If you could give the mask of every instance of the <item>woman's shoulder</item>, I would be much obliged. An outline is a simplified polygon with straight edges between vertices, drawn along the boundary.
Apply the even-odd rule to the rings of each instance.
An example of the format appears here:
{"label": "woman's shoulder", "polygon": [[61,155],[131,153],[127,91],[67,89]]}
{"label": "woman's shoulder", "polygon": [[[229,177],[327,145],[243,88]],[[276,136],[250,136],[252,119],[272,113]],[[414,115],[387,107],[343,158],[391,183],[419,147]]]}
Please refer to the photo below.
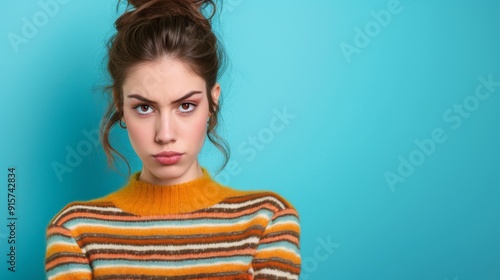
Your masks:
{"label": "woman's shoulder", "polygon": [[281,211],[289,209],[295,211],[295,208],[292,203],[276,192],[268,190],[238,190],[224,200],[223,203],[243,206],[248,205],[265,205],[270,206],[276,210]]}
{"label": "woman's shoulder", "polygon": [[64,225],[68,221],[72,219],[77,216],[88,216],[93,214],[111,212],[116,212],[121,210],[116,208],[113,204],[107,201],[100,198],[86,201],[74,201],[67,204],[57,213],[53,217],[50,221],[48,225]]}

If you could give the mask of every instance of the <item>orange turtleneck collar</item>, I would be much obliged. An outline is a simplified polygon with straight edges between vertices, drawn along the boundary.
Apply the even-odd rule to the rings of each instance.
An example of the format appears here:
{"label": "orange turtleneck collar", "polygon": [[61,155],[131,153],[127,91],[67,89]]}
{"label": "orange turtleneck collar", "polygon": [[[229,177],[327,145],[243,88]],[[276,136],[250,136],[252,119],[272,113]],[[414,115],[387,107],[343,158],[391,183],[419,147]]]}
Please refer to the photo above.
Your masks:
{"label": "orange turtleneck collar", "polygon": [[114,203],[116,207],[130,213],[143,216],[150,215],[160,215],[186,213],[192,212],[209,207],[220,202],[227,197],[244,193],[222,185],[212,179],[208,171],[202,167],[203,175],[196,179],[183,183],[172,185],[158,185],[139,180],[140,171],[133,174],[130,178],[127,185],[103,198]]}

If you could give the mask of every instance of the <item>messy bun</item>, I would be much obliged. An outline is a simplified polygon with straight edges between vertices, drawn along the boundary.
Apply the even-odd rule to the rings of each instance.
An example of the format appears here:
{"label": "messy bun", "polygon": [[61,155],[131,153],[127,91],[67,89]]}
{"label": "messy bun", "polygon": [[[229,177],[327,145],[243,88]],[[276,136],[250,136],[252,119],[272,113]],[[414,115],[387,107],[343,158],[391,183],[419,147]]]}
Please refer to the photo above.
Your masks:
{"label": "messy bun", "polygon": [[[207,30],[211,28],[209,21],[215,12],[215,3],[211,0],[134,0],[129,0],[127,3],[135,8],[132,12],[123,14],[116,22],[115,25],[118,31],[119,31],[130,22],[138,20],[151,20],[156,18],[169,17],[184,17],[188,18],[201,27]],[[201,13],[202,9],[210,5],[213,9],[212,15],[207,18]]]}
{"label": "messy bun", "polygon": [[[167,2],[169,1],[162,0],[158,1],[148,0],[129,0],[128,3],[136,8],[139,8],[140,6],[144,6],[149,4],[153,2]],[[188,2],[189,4],[193,4],[199,7],[208,2],[212,3],[213,5],[213,1],[201,0],[188,0],[183,2]]]}
{"label": "messy bun", "polygon": [[[223,153],[225,160],[221,168],[222,170],[229,160],[229,148],[226,142],[215,132],[218,123],[219,107],[214,101],[210,93],[222,72],[225,59],[224,52],[212,30],[211,20],[217,9],[214,0],[128,0],[127,10],[115,21],[116,34],[112,36],[108,43],[108,69],[112,82],[107,88],[111,100],[101,123],[100,137],[109,165],[114,168],[115,154],[122,158],[126,163],[130,175],[130,166],[127,161],[111,144],[109,140],[109,132],[120,120],[123,116],[123,84],[130,70],[135,66],[141,63],[154,61],[161,57],[166,55],[184,62],[189,68],[206,82],[210,116],[207,127],[207,138]],[[201,12],[208,5],[212,6],[212,14],[207,17]]]}

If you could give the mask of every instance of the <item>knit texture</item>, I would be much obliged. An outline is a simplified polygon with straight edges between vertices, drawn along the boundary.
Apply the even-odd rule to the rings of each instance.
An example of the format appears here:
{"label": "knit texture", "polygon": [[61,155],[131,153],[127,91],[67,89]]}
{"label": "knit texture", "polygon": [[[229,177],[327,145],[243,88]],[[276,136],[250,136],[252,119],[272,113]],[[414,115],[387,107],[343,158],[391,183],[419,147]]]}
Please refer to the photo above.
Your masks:
{"label": "knit texture", "polygon": [[291,204],[275,193],[271,192],[239,191],[220,184],[213,180],[207,170],[203,168],[203,176],[185,183],[166,186],[152,184],[139,180],[140,172],[134,173],[121,189],[102,198],[84,202],[74,202],[67,205],[52,219],[47,228],[47,246],[45,267],[48,280],[72,279],[76,280],[137,279],[298,279],[301,263],[299,248],[299,237],[300,231],[298,214]]}

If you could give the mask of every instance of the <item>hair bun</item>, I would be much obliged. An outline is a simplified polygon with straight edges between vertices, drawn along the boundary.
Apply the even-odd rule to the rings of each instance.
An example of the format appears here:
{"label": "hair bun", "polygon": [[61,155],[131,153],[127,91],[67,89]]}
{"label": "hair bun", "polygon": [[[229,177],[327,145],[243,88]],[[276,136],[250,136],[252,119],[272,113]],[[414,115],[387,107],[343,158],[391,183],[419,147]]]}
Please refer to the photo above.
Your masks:
{"label": "hair bun", "polygon": [[[215,13],[215,5],[214,0],[128,0],[128,5],[132,5],[135,9],[126,12],[116,20],[115,25],[116,29],[119,31],[125,27],[138,22],[139,21],[149,20],[166,17],[177,16],[187,17],[198,25],[207,30],[211,28],[209,21]],[[206,17],[203,15],[202,10],[206,5],[210,5],[213,7],[211,16]]]}
{"label": "hair bun", "polygon": [[[156,2],[156,4],[163,4],[168,6],[169,1],[172,4],[179,1],[159,0],[128,0],[128,3],[136,8],[138,8],[145,5],[156,5],[151,2]],[[204,5],[211,4],[215,6],[213,0],[182,0],[180,1],[196,5],[198,8]]]}

